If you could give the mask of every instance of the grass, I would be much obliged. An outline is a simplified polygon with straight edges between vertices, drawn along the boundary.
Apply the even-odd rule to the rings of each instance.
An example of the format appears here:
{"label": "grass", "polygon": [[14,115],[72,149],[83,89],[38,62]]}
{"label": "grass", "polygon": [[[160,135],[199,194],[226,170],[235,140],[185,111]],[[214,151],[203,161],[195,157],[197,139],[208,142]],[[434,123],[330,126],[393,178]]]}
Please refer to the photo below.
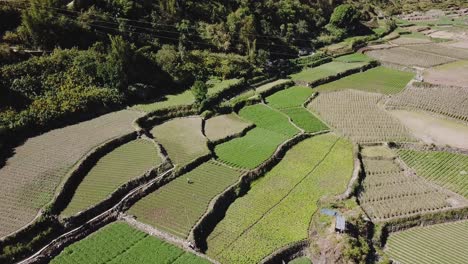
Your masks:
{"label": "grass", "polygon": [[352,89],[385,94],[395,94],[403,90],[409,81],[414,77],[414,73],[406,72],[384,67],[376,67],[361,73],[354,74],[333,82],[322,85],[315,88],[318,92],[333,91],[347,89]]}
{"label": "grass", "polygon": [[281,111],[288,115],[295,124],[306,132],[313,133],[329,129],[327,126],[309,111],[303,107],[296,107],[294,108],[282,109]]}
{"label": "grass", "polygon": [[361,154],[366,157],[372,158],[376,158],[381,157],[389,159],[396,157],[396,155],[392,150],[385,146],[379,145],[375,146],[366,146],[362,149]]}
{"label": "grass", "polygon": [[159,229],[183,238],[187,237],[190,231],[207,209],[210,201],[216,196],[239,179],[241,172],[220,164],[213,161],[209,161],[199,166],[193,170],[177,178],[161,188],[138,201],[135,205],[130,208],[129,213],[136,216],[139,221],[149,224]]}
{"label": "grass", "polygon": [[245,121],[240,118],[235,114],[229,114],[223,115],[216,116],[205,121],[205,134],[209,140],[214,141],[222,139],[227,137],[241,132],[245,129],[251,125],[251,124]]}
{"label": "grass", "polygon": [[468,198],[468,155],[449,153],[450,152],[430,151],[418,151],[405,149],[401,149],[397,151],[401,158],[407,165],[416,170],[417,174],[439,185]]}
{"label": "grass", "polygon": [[422,263],[440,263],[463,264],[468,263],[468,254],[465,253],[468,246],[468,221],[461,222],[442,224],[425,227],[417,227],[404,231],[391,234],[388,240],[386,251],[391,259],[395,260],[402,264],[411,263],[417,264]]}
{"label": "grass", "polygon": [[304,69],[300,72],[296,74],[291,75],[291,77],[294,81],[298,81],[313,82],[326,77],[332,76],[345,71],[361,67],[366,64],[361,62],[355,63],[347,63],[338,61],[334,61],[329,63],[323,64],[317,67]]}
{"label": "grass", "polygon": [[297,258],[293,260],[288,262],[288,264],[310,264],[312,263],[310,259],[306,257],[300,257],[298,258]]}
{"label": "grass", "polygon": [[278,109],[300,106],[314,93],[313,89],[308,87],[300,86],[296,86],[277,92],[270,96],[266,98],[266,102],[271,106]]}
{"label": "grass", "polygon": [[14,149],[14,155],[7,160],[5,165],[0,170],[0,176],[1,180],[0,189],[0,238],[15,231],[32,221],[43,207],[52,200],[61,182],[66,181],[69,170],[86,154],[95,147],[109,140],[134,131],[132,124],[133,120],[141,116],[139,112],[124,110],[100,116],[96,118],[73,125],[53,130],[28,139],[21,145]]}
{"label": "grass", "polygon": [[316,201],[325,195],[334,195],[345,190],[348,181],[352,173],[353,165],[352,144],[331,134],[327,134],[308,139],[300,143],[287,152],[282,161],[263,177],[253,183],[247,194],[237,199],[229,208],[224,218],[216,227],[208,238],[208,247],[207,254],[224,263],[256,263],[275,250],[290,243],[307,238],[310,219],[317,208]]}
{"label": "grass", "polygon": [[181,118],[173,119],[155,127],[150,131],[155,138],[166,150],[169,156],[174,163],[182,166],[199,157],[209,153],[209,150],[207,146],[207,140],[202,133],[202,120],[198,117],[190,117],[186,118]]}
{"label": "grass", "polygon": [[362,53],[356,52],[358,53],[354,53],[346,55],[341,56],[334,59],[334,61],[342,62],[347,63],[366,62],[370,62],[374,60],[370,57]]}
{"label": "grass", "polygon": [[263,104],[257,104],[252,106],[244,107],[238,114],[243,118],[252,122],[258,127],[262,128],[278,133],[287,137],[291,137],[299,132],[288,120],[286,116],[270,108]]}
{"label": "grass", "polygon": [[71,216],[89,207],[98,203],[103,200],[120,186],[131,180],[141,176],[146,171],[160,164],[161,161],[154,143],[148,140],[137,140],[126,144],[122,145],[100,159],[96,164],[87,174],[76,190],[70,202],[62,213],[62,216]]}
{"label": "grass", "polygon": [[49,263],[56,264],[79,263],[95,264],[100,263],[137,263],[141,264],[150,263],[181,263],[206,264],[210,263],[209,261],[187,252],[177,247],[136,229],[123,222],[115,222],[104,227],[85,238],[67,247]]}
{"label": "grass", "polygon": [[251,169],[255,168],[270,157],[281,143],[287,140],[287,136],[260,127],[256,127],[248,132],[245,136],[228,141],[215,147],[215,154],[220,160],[232,166],[237,167]]}
{"label": "grass", "polygon": [[281,79],[274,81],[260,86],[255,89],[256,92],[259,93],[265,92],[269,90],[278,85],[286,83],[291,81],[288,79]]}

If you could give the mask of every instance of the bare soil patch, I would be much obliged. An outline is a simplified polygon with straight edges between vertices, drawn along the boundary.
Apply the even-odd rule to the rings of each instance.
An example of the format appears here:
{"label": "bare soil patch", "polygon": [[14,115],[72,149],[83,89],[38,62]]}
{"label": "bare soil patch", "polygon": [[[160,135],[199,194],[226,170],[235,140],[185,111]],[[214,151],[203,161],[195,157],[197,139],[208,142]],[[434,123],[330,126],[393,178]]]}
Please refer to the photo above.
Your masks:
{"label": "bare soil patch", "polygon": [[397,110],[395,111],[390,111],[390,113],[401,121],[411,132],[416,137],[428,144],[445,145],[461,148],[468,149],[468,126],[463,124],[437,117],[426,113],[401,110]]}
{"label": "bare soil patch", "polygon": [[424,81],[432,83],[442,85],[455,86],[464,87],[468,87],[468,61],[459,61],[455,62],[429,69],[424,72]]}

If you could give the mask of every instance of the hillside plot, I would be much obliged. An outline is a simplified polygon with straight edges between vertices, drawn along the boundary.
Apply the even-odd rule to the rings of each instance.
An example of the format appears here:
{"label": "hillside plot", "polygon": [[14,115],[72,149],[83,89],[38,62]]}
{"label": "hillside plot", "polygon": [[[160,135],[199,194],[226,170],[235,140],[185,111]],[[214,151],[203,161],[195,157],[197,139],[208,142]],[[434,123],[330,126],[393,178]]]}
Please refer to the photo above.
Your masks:
{"label": "hillside plot", "polygon": [[401,93],[391,97],[391,99],[386,102],[386,109],[393,109],[422,110],[449,117],[461,121],[468,122],[468,88],[454,88],[446,87],[424,88],[410,87]]}
{"label": "hillside plot", "polygon": [[316,201],[324,195],[333,195],[345,190],[348,181],[352,173],[353,165],[352,145],[345,140],[331,134],[327,134],[308,139],[300,143],[287,152],[282,161],[264,176],[253,183],[247,194],[237,199],[229,208],[224,218],[216,227],[208,238],[208,249],[207,254],[223,263],[256,263],[275,250],[290,243],[304,239],[308,236],[308,230],[310,219],[316,208]]}
{"label": "hillside plot", "polygon": [[438,66],[430,69],[425,70],[423,75],[425,81],[430,83],[442,85],[455,86],[463,87],[468,88],[468,74],[466,74],[468,71],[468,61],[459,61],[443,65]]}
{"label": "hillside plot", "polygon": [[458,154],[439,151],[420,151],[405,149],[399,149],[398,153],[402,160],[409,166],[416,171],[417,174],[439,185],[457,193],[468,199],[468,155]]}
{"label": "hillside plot", "polygon": [[235,114],[228,114],[226,115],[221,115],[208,119],[205,123],[205,133],[207,137],[210,141],[214,141],[222,139],[236,134],[241,132],[247,128],[252,125],[252,124],[245,121],[240,118]]}
{"label": "hillside plot", "polygon": [[246,107],[242,109],[239,113],[241,117],[254,123],[258,127],[266,129],[288,137],[292,137],[300,131],[292,125],[289,121],[287,117],[279,112],[272,109],[263,104],[257,104],[255,105]]}
{"label": "hillside plot", "polygon": [[449,223],[436,225],[425,227],[417,227],[404,231],[391,234],[386,245],[386,251],[391,259],[403,264],[436,263],[440,263],[463,264],[468,263],[468,254],[465,253],[468,246],[468,220],[463,222]]}
{"label": "hillside plot", "polygon": [[150,263],[166,263],[207,264],[211,262],[188,252],[136,229],[123,222],[115,222],[102,228],[85,238],[67,247],[49,263],[55,264],[70,263],[86,263],[90,264],[105,263],[139,263],[143,264]]}
{"label": "hillside plot", "polygon": [[405,72],[384,67],[376,67],[361,73],[357,73],[343,78],[339,80],[322,85],[313,89],[319,92],[334,91],[338,90],[351,89],[384,94],[394,94],[403,90],[410,80],[414,77],[414,73]]}
{"label": "hillside plot", "polygon": [[266,98],[266,102],[271,106],[278,109],[289,108],[293,107],[302,106],[306,101],[314,92],[314,90],[308,87],[300,86],[295,86],[290,88],[277,92],[270,96]]}
{"label": "hillside plot", "polygon": [[133,206],[129,209],[129,214],[135,215],[139,221],[152,225],[162,230],[183,238],[187,237],[190,231],[207,209],[210,201],[217,195],[233,184],[239,179],[241,172],[218,163],[214,161],[208,161],[189,172],[180,176],[176,179],[140,200]]}
{"label": "hillside plot", "polygon": [[405,127],[384,110],[380,108],[377,104],[383,97],[383,95],[351,90],[326,93],[321,94],[310,103],[309,107],[326,121],[330,125],[337,129],[343,135],[350,138],[356,142],[373,142],[396,141],[407,141],[412,140]]}
{"label": "hillside plot", "polygon": [[63,216],[71,216],[98,203],[103,200],[120,186],[131,180],[141,176],[150,169],[160,164],[161,160],[159,156],[158,151],[154,143],[149,140],[140,139],[122,145],[100,159],[92,169],[87,174],[76,190],[70,202],[62,213]]}
{"label": "hillside plot", "polygon": [[468,59],[468,50],[452,47],[446,45],[434,44],[425,44],[421,45],[411,45],[406,48],[418,51],[426,52],[439,55],[453,58],[458,59]]}
{"label": "hillside plot", "polygon": [[111,139],[135,131],[131,123],[142,114],[132,111],[123,110],[98,117],[94,119],[51,131],[29,139],[25,143],[14,150],[15,154],[6,161],[6,165],[0,169],[0,237],[7,235],[32,221],[42,207],[51,201],[57,187],[71,167],[93,148]]}
{"label": "hillside plot", "polygon": [[311,68],[307,68],[300,72],[296,74],[291,75],[291,78],[295,81],[313,82],[323,78],[335,75],[344,72],[348,70],[355,69],[363,66],[366,64],[365,62],[349,63],[337,61],[334,61],[329,63],[323,64],[317,67]]}
{"label": "hillside plot", "polygon": [[361,206],[373,221],[384,221],[389,219],[436,211],[453,207],[463,206],[467,204],[466,200],[461,197],[453,195],[441,188],[437,188],[424,179],[402,168],[392,159],[381,157],[379,158],[363,158],[364,171],[366,176],[362,184],[362,192],[357,196]]}
{"label": "hillside plot", "polygon": [[262,93],[268,91],[274,87],[278,85],[284,84],[290,82],[290,80],[288,79],[280,79],[275,81],[274,81],[260,86],[256,88],[255,87],[255,92],[258,93]]}
{"label": "hillside plot", "polygon": [[210,153],[207,144],[207,140],[202,133],[202,120],[198,117],[189,117],[187,118],[179,118],[173,119],[155,127],[151,131],[152,134],[159,143],[163,145],[173,163],[182,166],[199,157]]}
{"label": "hillside plot", "polygon": [[215,153],[219,160],[225,163],[235,167],[251,169],[255,168],[270,157],[275,151],[279,145],[288,139],[288,137],[282,134],[277,133],[260,127],[256,127],[248,132],[242,138],[236,138],[215,147]]}
{"label": "hillside plot", "polygon": [[406,66],[411,66],[430,67],[439,65],[455,61],[456,59],[429,53],[408,49],[404,47],[396,47],[394,48],[377,50],[373,50],[366,52],[366,54],[380,61]]}
{"label": "hillside plot", "polygon": [[329,129],[328,127],[314,115],[302,106],[298,107],[283,109],[281,111],[290,117],[293,123],[294,123],[306,132],[313,133]]}

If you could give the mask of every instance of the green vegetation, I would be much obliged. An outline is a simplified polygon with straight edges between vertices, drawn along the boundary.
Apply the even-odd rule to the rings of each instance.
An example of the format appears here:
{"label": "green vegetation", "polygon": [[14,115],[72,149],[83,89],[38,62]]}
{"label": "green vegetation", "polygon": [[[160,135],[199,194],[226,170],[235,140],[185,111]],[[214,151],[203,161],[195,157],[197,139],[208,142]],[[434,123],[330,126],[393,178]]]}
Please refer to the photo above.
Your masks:
{"label": "green vegetation", "polygon": [[225,163],[235,167],[239,167],[243,168],[252,169],[256,167],[269,158],[280,144],[288,139],[288,137],[282,134],[277,133],[260,127],[256,127],[248,132],[246,135],[240,138],[236,138],[225,143],[215,146],[215,153],[219,159]]}
{"label": "green vegetation", "polygon": [[329,63],[324,64],[317,67],[305,69],[298,73],[291,75],[291,78],[296,81],[313,82],[327,77],[332,76],[345,71],[361,67],[366,64],[362,62],[354,63],[346,63],[338,61],[334,61]]}
{"label": "green vegetation", "polygon": [[257,104],[255,105],[246,107],[242,109],[239,113],[241,117],[254,123],[258,127],[266,129],[270,131],[278,133],[287,137],[291,137],[300,132],[288,121],[287,117],[263,104]]}
{"label": "green vegetation", "polygon": [[288,79],[280,79],[275,81],[259,86],[254,90],[258,93],[260,93],[268,91],[278,85],[280,85],[291,81]]}
{"label": "green vegetation", "polygon": [[383,145],[378,145],[374,146],[366,146],[361,150],[361,154],[366,157],[371,158],[376,158],[381,157],[389,159],[396,157],[396,155],[392,150],[387,147]]}
{"label": "green vegetation", "polygon": [[148,140],[141,139],[127,143],[117,148],[100,159],[96,164],[87,174],[76,190],[70,202],[62,213],[63,216],[71,216],[93,205],[97,204],[103,200],[120,186],[131,180],[141,176],[148,170],[159,165],[161,161],[154,143]]}
{"label": "green vegetation", "polygon": [[284,109],[280,110],[283,112],[291,118],[292,122],[296,124],[297,126],[301,128],[306,132],[312,133],[320,131],[327,130],[328,128],[327,126],[314,115],[306,109],[303,107],[295,107],[297,108],[292,108]]}
{"label": "green vegetation", "polygon": [[405,163],[416,171],[418,175],[423,177],[437,184],[468,198],[468,155],[449,153],[450,152],[434,151],[418,151],[406,149],[399,149],[398,154]]}
{"label": "green vegetation", "polygon": [[208,247],[207,254],[223,263],[256,263],[275,250],[289,243],[305,239],[308,235],[308,230],[311,216],[317,208],[316,201],[325,195],[334,195],[344,190],[352,173],[353,165],[352,144],[332,134],[327,134],[308,139],[300,143],[287,152],[282,161],[263,177],[253,183],[247,194],[237,199],[229,208],[224,218],[216,227],[208,238]]}
{"label": "green vegetation", "polygon": [[290,264],[310,264],[312,263],[310,259],[306,257],[301,257],[297,258],[287,263]]}
{"label": "green vegetation", "polygon": [[207,209],[210,201],[216,196],[238,180],[241,172],[230,168],[214,161],[209,161],[199,166],[193,170],[180,176],[176,179],[140,200],[134,205],[130,209],[128,213],[136,216],[138,220],[156,227],[159,229],[181,237],[186,238],[190,231]]}
{"label": "green vegetation", "polygon": [[311,88],[302,86],[295,86],[290,88],[280,91],[266,98],[265,101],[271,106],[278,109],[294,107],[300,106],[305,103],[305,101],[315,92]]}
{"label": "green vegetation", "polygon": [[197,158],[209,153],[206,137],[202,133],[202,120],[198,117],[188,117],[186,118],[179,118],[173,119],[155,127],[151,130],[151,134],[155,137],[156,141],[160,143],[166,150],[173,163],[182,166],[192,161]]}
{"label": "green vegetation", "polygon": [[364,62],[368,62],[373,61],[373,59],[362,53],[353,53],[351,54],[345,55],[335,58],[334,61],[336,61],[348,63]]}
{"label": "green vegetation", "polygon": [[388,240],[386,250],[390,258],[401,263],[445,263],[462,264],[468,262],[468,257],[466,253],[466,248],[468,248],[468,221],[461,222],[441,224],[425,227],[418,227],[408,230],[391,234]]}
{"label": "green vegetation", "polygon": [[412,78],[414,77],[414,73],[405,72],[384,67],[375,67],[364,72],[351,75],[336,81],[319,86],[314,89],[320,92],[341,90],[344,89],[352,89],[385,94],[395,94],[401,92]]}
{"label": "green vegetation", "polygon": [[91,264],[98,263],[155,263],[155,259],[159,263],[166,263],[207,264],[211,262],[187,252],[179,248],[136,229],[123,222],[115,222],[104,227],[84,239],[77,242],[67,247],[56,257],[50,263],[55,264],[78,263],[87,263]]}

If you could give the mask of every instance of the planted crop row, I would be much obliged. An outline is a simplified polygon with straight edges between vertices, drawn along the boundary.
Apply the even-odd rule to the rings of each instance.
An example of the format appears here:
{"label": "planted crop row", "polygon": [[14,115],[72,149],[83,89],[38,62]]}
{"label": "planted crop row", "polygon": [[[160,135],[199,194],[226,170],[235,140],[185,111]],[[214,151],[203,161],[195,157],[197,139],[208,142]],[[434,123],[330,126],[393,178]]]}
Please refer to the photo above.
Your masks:
{"label": "planted crop row", "polygon": [[263,177],[253,183],[247,194],[237,199],[229,208],[224,218],[216,227],[208,238],[208,247],[207,254],[223,263],[256,263],[277,249],[294,242],[307,238],[310,219],[316,208],[316,201],[324,195],[334,195],[344,190],[352,173],[353,165],[352,145],[345,140],[331,134],[316,136],[301,142],[286,153],[281,162],[277,165]]}
{"label": "planted crop row", "polygon": [[80,263],[92,264],[97,263],[169,263],[204,264],[210,262],[193,254],[186,252],[179,248],[131,227],[127,224],[122,222],[116,222],[106,226],[84,239],[77,242],[67,247],[56,257],[50,263],[55,264]]}
{"label": "planted crop row", "polygon": [[289,138],[300,132],[300,131],[291,124],[286,116],[270,108],[263,104],[258,104],[246,107],[245,107],[238,113],[241,117],[254,123],[257,127],[266,129],[273,132],[283,135]]}
{"label": "planted crop row", "polygon": [[330,76],[333,76],[346,71],[359,68],[365,65],[366,62],[349,63],[337,61],[332,61],[332,62],[320,65],[320,66],[312,68],[307,68],[298,73],[291,75],[292,80],[306,82],[311,83]]}
{"label": "planted crop row", "polygon": [[401,47],[395,47],[395,48],[375,50],[368,51],[366,54],[380,61],[392,63],[407,66],[411,66],[430,67],[451,62],[455,61],[455,59],[419,51],[413,50],[407,48]]}
{"label": "planted crop row", "polygon": [[335,128],[343,135],[350,138],[356,142],[412,141],[412,139],[405,127],[384,110],[377,106],[377,102],[383,98],[382,95],[350,90],[326,93],[321,94],[308,105],[312,110],[324,119],[327,123]]}
{"label": "planted crop row", "polygon": [[264,100],[271,106],[275,108],[280,109],[302,106],[306,101],[314,92],[314,90],[308,87],[302,86],[296,86],[277,92],[270,96]]}
{"label": "planted crop row", "polygon": [[129,213],[136,216],[139,221],[149,224],[162,230],[183,238],[187,237],[190,231],[207,209],[209,202],[216,196],[239,179],[241,172],[218,163],[214,161],[208,161],[197,167],[191,171],[182,175],[159,189],[140,200],[130,208]]}
{"label": "planted crop row", "polygon": [[293,123],[294,123],[306,132],[313,133],[329,129],[328,127],[314,115],[306,109],[302,106],[298,107],[285,109],[280,110],[290,117]]}
{"label": "planted crop row", "polygon": [[419,151],[404,149],[399,149],[398,153],[403,161],[417,172],[417,174],[441,186],[458,193],[468,199],[468,155],[458,154],[436,151]]}

